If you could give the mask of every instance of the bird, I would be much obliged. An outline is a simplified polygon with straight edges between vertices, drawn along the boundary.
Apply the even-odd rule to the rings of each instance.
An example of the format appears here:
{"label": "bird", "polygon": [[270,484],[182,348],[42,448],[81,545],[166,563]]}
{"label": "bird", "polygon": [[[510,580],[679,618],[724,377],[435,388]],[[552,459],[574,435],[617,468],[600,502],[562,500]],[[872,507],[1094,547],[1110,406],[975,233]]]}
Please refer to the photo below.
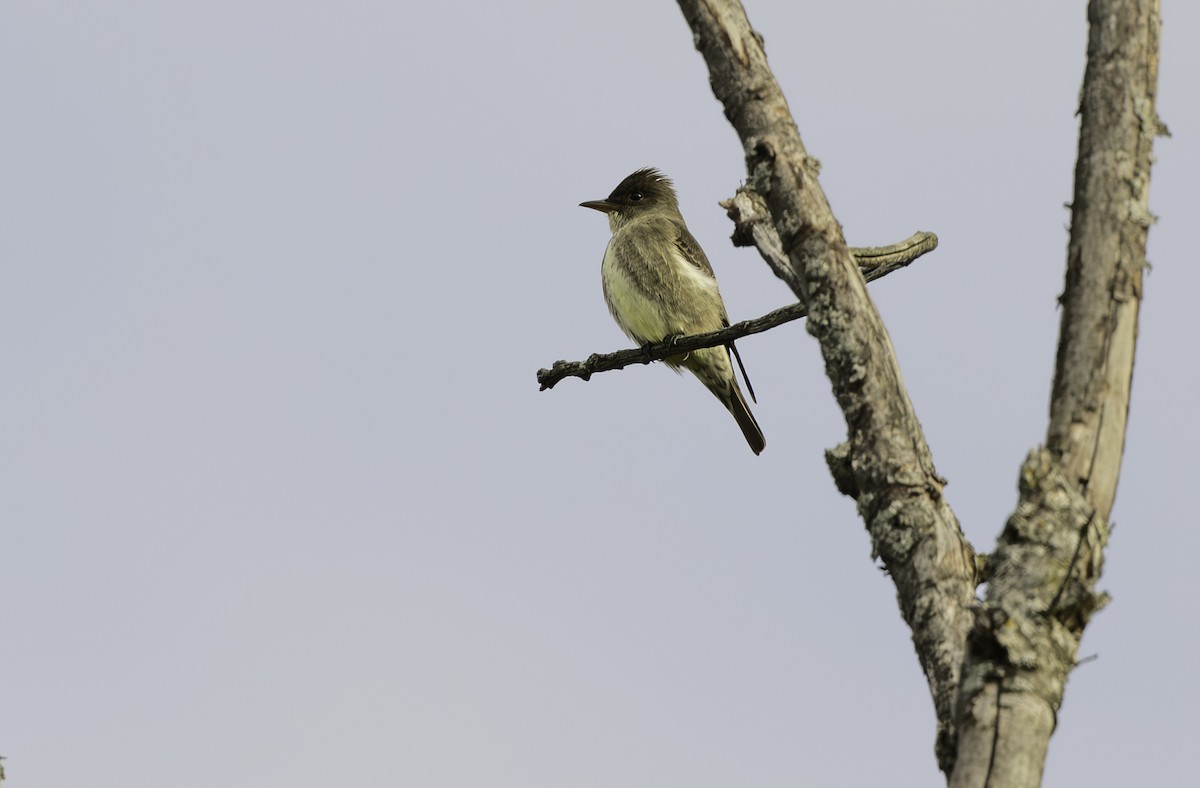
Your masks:
{"label": "bird", "polygon": [[[711,264],[683,219],[673,182],[653,167],[637,170],[621,181],[606,199],[582,202],[580,206],[606,213],[611,233],[600,268],[605,301],[618,326],[640,346],[676,337],[714,331],[730,326],[728,316]],[[757,400],[733,342],[726,346],[698,349],[663,359],[676,373],[685,368],[700,380],[732,414],[752,451],[758,456],[765,447],[765,438],[746,401],[733,371],[732,358],[736,358],[752,400]]]}

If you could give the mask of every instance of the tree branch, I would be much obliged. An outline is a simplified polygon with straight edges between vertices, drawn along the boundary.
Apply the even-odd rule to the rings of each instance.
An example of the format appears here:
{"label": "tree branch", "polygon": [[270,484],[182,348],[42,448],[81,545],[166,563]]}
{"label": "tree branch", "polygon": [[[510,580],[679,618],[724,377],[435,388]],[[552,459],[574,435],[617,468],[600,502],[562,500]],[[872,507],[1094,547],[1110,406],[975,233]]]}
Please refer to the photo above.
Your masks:
{"label": "tree branch", "polygon": [[[651,343],[643,347],[592,355],[584,361],[556,361],[550,369],[540,369],[536,376],[542,390],[549,389],[566,377],[577,377],[587,380],[595,373],[620,369],[633,364],[645,364],[674,355],[703,348],[724,345],[743,337],[762,332],[808,315],[807,307],[801,302],[778,309],[759,318],[740,322],[722,330]],[[868,282],[903,268],[922,255],[936,248],[938,238],[931,232],[918,232],[906,240],[890,246],[857,248],[850,249]],[[742,189],[734,199],[724,203],[733,213],[735,203],[750,199],[748,190]],[[746,220],[744,227],[750,228],[756,220]]]}
{"label": "tree branch", "polygon": [[929,683],[938,719],[938,758],[948,773],[955,753],[954,709],[975,587],[975,557],[941,491],[945,482],[937,473],[921,428],[905,390],[889,338],[817,179],[817,165],[807,154],[782,93],[767,64],[761,37],[752,29],[738,0],[677,0],[709,69],[711,86],[743,144],[750,187],[766,207],[774,235],[761,230],[739,240],[756,243],[774,270],[809,308],[807,330],[818,339],[836,399],[844,412],[850,440],[827,455],[840,489],[854,497],[871,537],[874,551],[884,562],[895,584],[902,615],[912,631],[914,644]]}
{"label": "tree branch", "polygon": [[1040,785],[1048,743],[1086,624],[1108,599],[1097,591],[1126,429],[1148,227],[1152,220],[1147,203],[1153,139],[1165,131],[1155,112],[1160,27],[1160,0],[1090,0],[1088,57],[1081,97],[1081,123],[1060,334],[1046,447],[1031,452],[1021,470],[1019,501],[987,563],[993,578],[969,639],[959,703],[960,742],[951,788]]}

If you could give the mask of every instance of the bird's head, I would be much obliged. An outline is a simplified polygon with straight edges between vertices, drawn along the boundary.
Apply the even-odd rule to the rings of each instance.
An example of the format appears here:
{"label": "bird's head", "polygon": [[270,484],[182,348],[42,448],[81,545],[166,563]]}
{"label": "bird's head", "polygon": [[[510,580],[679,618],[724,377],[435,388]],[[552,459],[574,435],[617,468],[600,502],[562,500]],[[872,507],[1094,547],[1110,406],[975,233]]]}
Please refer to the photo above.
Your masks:
{"label": "bird's head", "polygon": [[622,180],[606,199],[583,202],[581,206],[608,213],[610,224],[614,230],[622,224],[650,212],[665,210],[678,213],[678,202],[672,182],[655,168],[644,168],[636,171]]}

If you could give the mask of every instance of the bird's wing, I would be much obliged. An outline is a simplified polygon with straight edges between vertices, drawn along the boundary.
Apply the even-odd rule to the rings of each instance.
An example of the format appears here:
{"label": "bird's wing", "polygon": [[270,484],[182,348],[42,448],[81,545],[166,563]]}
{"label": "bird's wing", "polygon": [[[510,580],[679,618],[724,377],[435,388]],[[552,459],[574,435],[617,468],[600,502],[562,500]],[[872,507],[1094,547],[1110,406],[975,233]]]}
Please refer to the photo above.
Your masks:
{"label": "bird's wing", "polygon": [[680,223],[676,225],[676,247],[685,260],[710,277],[715,278],[713,269],[700,245],[684,224]]}
{"label": "bird's wing", "polygon": [[[705,254],[697,241],[684,224],[677,224],[676,247],[682,257],[706,275],[715,279],[715,274]],[[732,341],[726,347],[727,352],[732,359],[736,360],[752,400],[757,401],[753,388],[736,347]],[[723,326],[728,327],[730,323],[722,302],[721,309]]]}

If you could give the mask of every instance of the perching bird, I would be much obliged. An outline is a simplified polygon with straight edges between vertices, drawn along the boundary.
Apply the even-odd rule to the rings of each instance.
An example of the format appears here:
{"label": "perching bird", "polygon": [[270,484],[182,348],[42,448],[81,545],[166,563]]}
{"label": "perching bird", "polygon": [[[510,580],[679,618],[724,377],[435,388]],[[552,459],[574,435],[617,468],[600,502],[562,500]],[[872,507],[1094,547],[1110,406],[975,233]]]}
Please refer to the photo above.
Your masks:
{"label": "perching bird", "polygon": [[[605,252],[602,265],[602,282],[606,302],[617,323],[630,338],[642,345],[672,337],[710,332],[730,325],[712,267],[682,218],[672,182],[654,168],[643,168],[626,177],[606,199],[580,203],[584,206],[607,214],[612,235]],[[766,442],[734,376],[731,355],[741,361],[732,342],[726,347],[703,348],[664,359],[672,369],[687,368],[712,392],[733,415],[755,455],[762,451]],[[746,380],[752,399],[754,390]]]}

